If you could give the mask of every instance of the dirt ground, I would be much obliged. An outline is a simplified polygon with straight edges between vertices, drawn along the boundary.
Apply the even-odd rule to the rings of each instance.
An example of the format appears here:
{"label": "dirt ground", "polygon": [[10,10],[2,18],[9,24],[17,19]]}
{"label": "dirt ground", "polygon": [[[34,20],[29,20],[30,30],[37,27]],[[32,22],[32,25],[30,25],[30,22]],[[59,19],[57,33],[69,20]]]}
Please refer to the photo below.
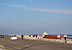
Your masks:
{"label": "dirt ground", "polygon": [[5,48],[3,49],[10,50],[72,50],[72,44],[58,43],[45,41],[37,40],[31,40],[25,39],[23,40],[19,39],[15,41],[13,41],[9,39],[10,37],[6,35],[5,38],[0,38],[0,45],[1,45]]}

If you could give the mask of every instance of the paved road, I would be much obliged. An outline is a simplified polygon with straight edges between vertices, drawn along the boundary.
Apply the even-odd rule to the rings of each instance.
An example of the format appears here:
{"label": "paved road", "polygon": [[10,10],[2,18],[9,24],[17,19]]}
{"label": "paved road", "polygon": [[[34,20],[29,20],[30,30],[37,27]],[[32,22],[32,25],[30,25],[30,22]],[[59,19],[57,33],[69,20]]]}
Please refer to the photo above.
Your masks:
{"label": "paved road", "polygon": [[34,40],[28,40],[26,39],[22,40],[20,39],[16,41],[9,40],[9,36],[5,36],[5,38],[0,38],[0,45],[3,45],[7,48],[5,49],[12,50],[72,50],[72,44],[58,43],[50,42],[46,41]]}

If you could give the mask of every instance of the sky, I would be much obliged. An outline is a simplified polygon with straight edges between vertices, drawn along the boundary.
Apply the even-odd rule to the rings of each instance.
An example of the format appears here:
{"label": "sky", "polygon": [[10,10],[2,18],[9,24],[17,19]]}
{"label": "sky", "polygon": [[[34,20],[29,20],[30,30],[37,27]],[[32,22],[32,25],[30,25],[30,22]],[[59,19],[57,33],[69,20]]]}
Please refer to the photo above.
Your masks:
{"label": "sky", "polygon": [[72,0],[0,0],[0,33],[14,33],[21,34],[36,33],[41,33],[45,32],[50,33],[61,33],[59,32],[64,33],[71,33],[72,35]]}

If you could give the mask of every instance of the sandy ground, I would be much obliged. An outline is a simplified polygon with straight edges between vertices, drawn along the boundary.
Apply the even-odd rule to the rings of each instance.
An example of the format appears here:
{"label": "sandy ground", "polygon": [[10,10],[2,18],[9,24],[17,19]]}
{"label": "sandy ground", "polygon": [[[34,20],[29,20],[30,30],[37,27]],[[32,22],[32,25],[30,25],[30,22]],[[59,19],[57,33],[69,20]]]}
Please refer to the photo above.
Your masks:
{"label": "sandy ground", "polygon": [[21,39],[14,41],[10,40],[9,37],[10,36],[5,36],[5,38],[0,38],[0,45],[3,45],[4,48],[2,49],[7,50],[72,50],[72,44],[58,43],[45,41],[35,40],[30,40],[26,39],[22,40]]}

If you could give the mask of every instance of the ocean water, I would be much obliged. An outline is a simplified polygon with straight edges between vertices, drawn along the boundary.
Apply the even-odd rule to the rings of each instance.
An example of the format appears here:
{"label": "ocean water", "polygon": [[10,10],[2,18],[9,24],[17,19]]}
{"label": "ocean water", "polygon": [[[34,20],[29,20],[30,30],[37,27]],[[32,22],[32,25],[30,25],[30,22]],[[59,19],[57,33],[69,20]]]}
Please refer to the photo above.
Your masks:
{"label": "ocean water", "polygon": [[[67,35],[67,37],[72,37],[72,35]],[[64,37],[64,35],[61,36]]]}
{"label": "ocean water", "polygon": [[[44,33],[0,33],[1,34],[18,34],[22,35],[20,34],[25,35],[36,34],[44,35],[42,34]],[[61,33],[48,33],[48,35],[62,35],[62,37],[64,37],[64,33],[60,34]],[[70,34],[66,33],[67,37],[72,37],[72,34]]]}

